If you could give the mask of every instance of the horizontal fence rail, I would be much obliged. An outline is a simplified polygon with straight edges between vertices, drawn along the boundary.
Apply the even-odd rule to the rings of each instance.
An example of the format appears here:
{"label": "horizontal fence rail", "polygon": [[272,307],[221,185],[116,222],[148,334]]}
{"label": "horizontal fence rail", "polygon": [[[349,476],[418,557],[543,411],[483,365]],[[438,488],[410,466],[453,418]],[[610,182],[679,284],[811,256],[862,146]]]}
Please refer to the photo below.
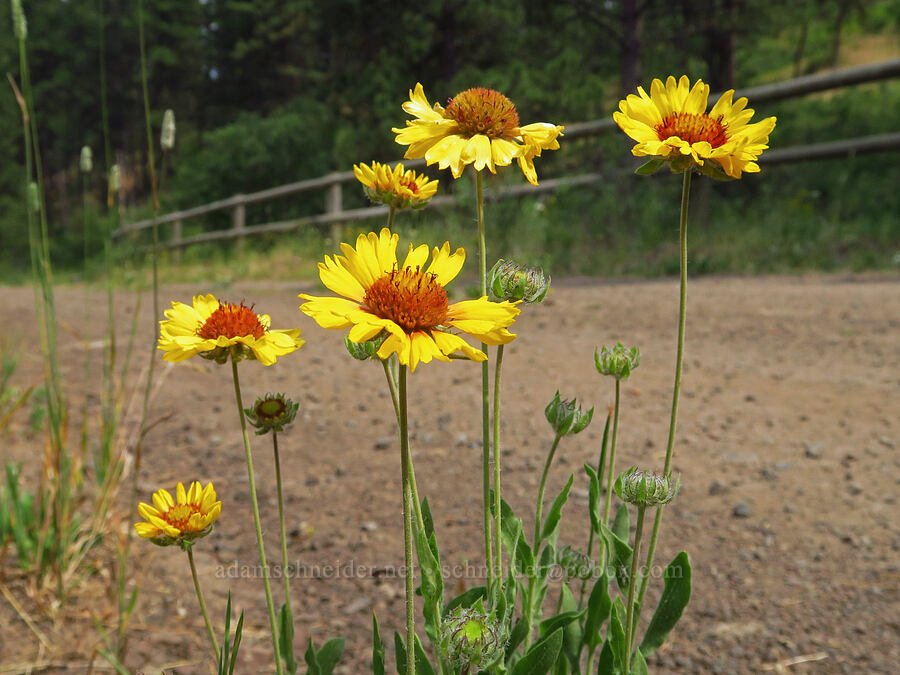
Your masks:
{"label": "horizontal fence rail", "polygon": [[[193,244],[238,238],[258,234],[285,232],[309,225],[332,225],[334,236],[343,223],[387,216],[389,210],[384,205],[344,210],[342,206],[342,185],[356,180],[352,171],[342,171],[246,194],[239,194],[203,205],[124,225],[112,234],[116,238],[158,225],[172,224],[172,237],[161,245],[177,250]],[[782,82],[735,90],[735,98],[746,96],[755,104],[793,98],[813,93],[859,84],[900,77],[900,58],[883,62],[796,78]],[[844,157],[877,152],[900,150],[900,132],[770,150],[760,156],[758,163],[769,165]],[[324,214],[250,226],[246,226],[246,206],[311,191],[326,190]],[[485,196],[491,200],[513,198],[553,191],[566,187],[595,183],[609,178],[609,174],[589,173],[561,178],[544,180],[537,186],[523,185],[500,188]],[[233,226],[227,230],[218,230],[187,237],[182,236],[183,221],[223,210],[231,210]],[[601,135],[618,128],[611,118],[566,125],[565,138],[570,140]],[[432,198],[428,208],[458,206],[458,198],[446,195]],[[417,169],[425,166],[425,159],[403,160],[406,167]]]}

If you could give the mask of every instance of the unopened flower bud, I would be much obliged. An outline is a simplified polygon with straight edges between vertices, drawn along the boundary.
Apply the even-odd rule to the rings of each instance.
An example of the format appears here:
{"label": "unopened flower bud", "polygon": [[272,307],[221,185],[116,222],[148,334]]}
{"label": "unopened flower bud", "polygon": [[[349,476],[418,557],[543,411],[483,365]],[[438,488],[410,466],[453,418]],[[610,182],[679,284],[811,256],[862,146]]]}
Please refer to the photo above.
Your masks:
{"label": "unopened flower bud", "polygon": [[673,480],[671,473],[663,475],[631,467],[617,477],[614,487],[616,494],[624,501],[640,507],[656,506],[669,503],[676,495],[680,487],[680,477]]}
{"label": "unopened flower bud", "polygon": [[499,259],[490,272],[490,288],[494,297],[500,300],[517,301],[523,301],[527,303],[539,303],[545,298],[550,286],[550,276],[545,276],[541,268],[522,265],[510,260]]}
{"label": "unopened flower bud", "polygon": [[589,425],[594,411],[593,407],[585,412],[577,404],[577,400],[568,401],[560,398],[558,390],[545,409],[545,417],[557,434],[561,436],[577,434]]}
{"label": "unopened flower bud", "polygon": [[375,338],[359,343],[353,342],[347,337],[344,338],[345,347],[350,355],[355,359],[363,361],[375,357],[378,350],[387,337],[387,334],[378,334]]}
{"label": "unopened flower bud", "polygon": [[11,0],[11,4],[14,36],[17,40],[21,41],[27,39],[27,21],[24,12],[21,0]]}
{"label": "unopened flower bud", "polygon": [[86,174],[92,172],[93,165],[92,158],[92,149],[86,145],[81,149],[80,160],[80,168],[81,172]]}
{"label": "unopened flower bud", "polygon": [[252,407],[244,410],[248,422],[257,429],[256,434],[262,435],[270,431],[282,432],[286,426],[293,421],[300,405],[287,398],[281,393],[267,395],[257,398]]}
{"label": "unopened flower bud", "polygon": [[595,363],[597,371],[602,374],[612,376],[618,380],[627,379],[630,375],[632,370],[637,368],[640,364],[641,357],[639,349],[635,346],[627,350],[620,341],[612,349],[604,346],[599,351],[595,351]]}
{"label": "unopened flower bud", "polygon": [[174,111],[171,109],[166,109],[163,116],[160,139],[160,145],[163,150],[173,150],[175,141],[175,133],[176,129]]}
{"label": "unopened flower bud", "polygon": [[557,554],[557,563],[564,573],[566,582],[573,579],[585,580],[591,577],[594,571],[594,564],[591,558],[579,549],[575,549],[567,545],[561,548]]}
{"label": "unopened flower bud", "polygon": [[445,658],[464,669],[472,667],[476,670],[484,669],[502,656],[508,637],[504,626],[491,616],[475,608],[458,607],[442,620],[440,646]]}

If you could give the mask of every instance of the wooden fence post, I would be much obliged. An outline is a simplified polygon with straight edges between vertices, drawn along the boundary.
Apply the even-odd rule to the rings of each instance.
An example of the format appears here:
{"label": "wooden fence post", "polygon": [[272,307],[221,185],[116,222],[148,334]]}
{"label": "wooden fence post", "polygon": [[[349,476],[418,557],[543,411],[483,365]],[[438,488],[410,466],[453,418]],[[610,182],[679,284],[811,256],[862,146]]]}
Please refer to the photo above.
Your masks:
{"label": "wooden fence post", "polygon": [[[342,211],[342,184],[337,181],[329,185],[326,195],[326,202],[325,209],[327,214],[338,213]],[[341,243],[342,235],[343,224],[338,222],[331,222],[330,233],[333,246],[337,247]]]}
{"label": "wooden fence post", "polygon": [[173,222],[172,227],[172,233],[170,245],[173,249],[173,256],[176,262],[180,263],[182,255],[182,249],[181,244],[183,233],[183,223],[180,219]]}
{"label": "wooden fence post", "polygon": [[232,227],[236,236],[236,251],[239,255],[244,253],[244,233],[246,221],[246,205],[242,202],[235,205],[232,212]]}

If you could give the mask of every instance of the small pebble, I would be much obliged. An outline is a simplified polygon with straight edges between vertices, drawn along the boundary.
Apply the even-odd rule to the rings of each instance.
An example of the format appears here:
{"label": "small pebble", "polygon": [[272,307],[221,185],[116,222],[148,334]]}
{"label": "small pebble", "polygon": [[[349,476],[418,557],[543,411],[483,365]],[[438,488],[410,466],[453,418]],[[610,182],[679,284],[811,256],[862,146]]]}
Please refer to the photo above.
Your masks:
{"label": "small pebble", "polygon": [[746,518],[750,517],[751,513],[750,507],[747,502],[741,502],[734,507],[733,512],[733,516],[740,518]]}
{"label": "small pebble", "polygon": [[823,449],[823,443],[814,443],[804,442],[804,453],[807,458],[816,459],[821,458]]}
{"label": "small pebble", "polygon": [[374,450],[384,450],[389,448],[391,443],[390,439],[384,437],[377,440],[374,445]]}

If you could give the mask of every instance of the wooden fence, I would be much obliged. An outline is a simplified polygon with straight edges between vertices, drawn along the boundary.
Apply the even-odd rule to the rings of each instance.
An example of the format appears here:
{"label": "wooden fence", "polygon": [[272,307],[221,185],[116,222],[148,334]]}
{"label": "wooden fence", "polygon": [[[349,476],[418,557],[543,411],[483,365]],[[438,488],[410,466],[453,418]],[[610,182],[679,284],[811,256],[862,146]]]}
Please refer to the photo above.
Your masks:
{"label": "wooden fence", "polygon": [[[339,240],[338,232],[344,223],[388,215],[387,206],[373,206],[344,210],[342,201],[342,185],[356,180],[352,171],[343,171],[246,194],[241,194],[199,206],[124,225],[113,233],[114,238],[158,225],[171,225],[171,236],[161,243],[165,247],[177,249],[198,243],[229,239],[240,239],[249,235],[284,232],[311,225],[331,225],[334,240]],[[900,77],[900,58],[887,61],[797,78],[781,82],[736,90],[735,97],[746,96],[755,104],[793,98],[813,93],[859,84]],[[767,151],[759,158],[759,163],[769,165],[792,162],[818,160],[876,152],[900,150],[900,132],[896,132]],[[315,190],[325,190],[325,212],[312,216],[249,226],[245,222],[247,204],[255,204]],[[563,178],[542,180],[539,186],[523,185],[501,188],[490,195],[491,200],[518,197],[556,190],[562,187],[590,184],[604,179],[604,173],[587,173]],[[183,224],[185,220],[223,210],[231,210],[232,228],[183,237]],[[602,135],[617,128],[611,118],[566,125],[565,136],[567,140]],[[429,209],[459,204],[456,197],[447,195],[432,198]],[[422,168],[425,164],[423,159],[403,161],[407,168]]]}

